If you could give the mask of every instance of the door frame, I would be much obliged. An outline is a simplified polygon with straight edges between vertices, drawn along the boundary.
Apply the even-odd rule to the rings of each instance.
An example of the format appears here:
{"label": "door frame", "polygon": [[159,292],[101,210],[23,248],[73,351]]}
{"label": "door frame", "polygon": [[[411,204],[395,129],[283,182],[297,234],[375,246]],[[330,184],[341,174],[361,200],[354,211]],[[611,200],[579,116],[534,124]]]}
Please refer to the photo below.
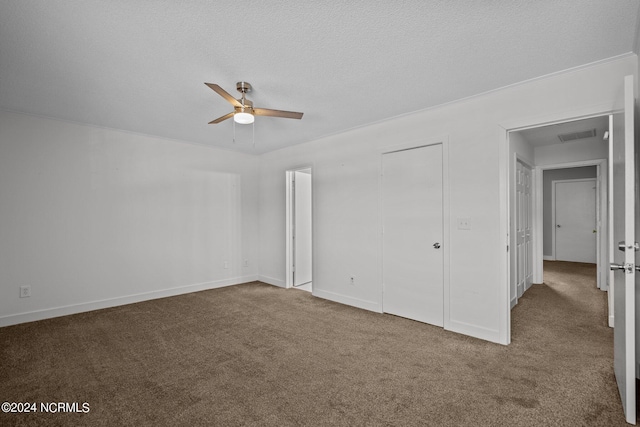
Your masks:
{"label": "door frame", "polygon": [[[609,229],[607,195],[609,190],[608,181],[608,170],[607,159],[596,159],[591,160],[536,166],[536,186],[542,190],[543,184],[543,172],[546,170],[572,168],[590,166],[596,166],[596,218],[597,224],[596,247],[597,273],[597,287],[603,291],[608,290],[609,278],[608,239]],[[543,194],[540,190],[536,195],[534,205],[537,212],[536,217],[536,238],[543,239]],[[542,283],[543,277],[543,263],[545,259],[543,251],[543,245],[538,245],[534,254],[534,283]],[[555,260],[555,227],[552,233],[553,259]],[[555,224],[555,208],[552,212],[552,220]],[[554,195],[552,195],[552,203],[555,203]],[[551,191],[555,191],[554,185]]]}
{"label": "door frame", "polygon": [[[498,123],[497,127],[499,167],[499,234],[497,251],[503,255],[499,257],[498,265],[500,273],[499,286],[499,306],[498,310],[499,332],[498,342],[505,345],[510,344],[511,340],[511,310],[510,287],[510,259],[511,255],[509,251],[510,237],[510,191],[509,178],[512,166],[510,153],[509,132],[517,131],[566,122],[614,114],[623,111],[623,106],[618,99],[613,98],[600,104],[574,108],[570,110],[560,111],[536,116],[521,118],[511,121]],[[534,284],[541,278],[541,270],[534,269]],[[535,239],[540,239],[541,227],[537,227]],[[542,177],[536,175],[536,187]],[[540,191],[536,191],[536,197],[540,197]],[[541,266],[542,260],[539,256],[538,262]]]}
{"label": "door frame", "polygon": [[[312,240],[312,278],[315,278],[315,256],[316,252],[315,225],[315,203],[314,172],[314,166],[312,163],[301,165],[285,171],[285,266],[285,288],[293,288],[293,265],[294,255],[293,234],[292,230],[294,218],[294,214],[293,181],[295,172],[309,169],[311,172],[311,196]],[[312,295],[316,287],[312,286]]]}
{"label": "door frame", "polygon": [[[596,177],[594,178],[582,178],[572,179],[552,180],[552,198],[551,196],[552,212],[551,221],[555,226],[556,222],[556,184],[561,183],[582,182],[591,181],[596,184],[596,198],[595,202],[596,216],[596,262],[600,268],[600,261],[599,259],[602,228],[601,211],[602,207],[599,203],[602,198],[600,194],[601,187],[598,178],[599,172],[597,168]],[[557,229],[554,225],[552,229],[552,256],[545,259],[553,260],[557,260],[556,243],[556,233]],[[600,276],[598,275],[598,288],[600,288],[600,284],[599,282]],[[600,269],[598,267],[598,273]]]}
{"label": "door frame", "polygon": [[382,193],[383,177],[382,175],[383,155],[389,153],[440,144],[442,145],[442,190],[443,198],[442,202],[443,218],[442,230],[443,230],[442,246],[443,252],[443,329],[451,329],[450,314],[450,197],[449,164],[449,139],[448,134],[430,138],[423,138],[407,141],[403,143],[390,145],[382,147],[378,150],[379,155],[378,192],[378,217],[380,234],[379,255],[380,260],[378,273],[379,281],[379,306],[382,313],[384,288],[383,279],[383,240],[382,236],[383,230],[383,206]]}

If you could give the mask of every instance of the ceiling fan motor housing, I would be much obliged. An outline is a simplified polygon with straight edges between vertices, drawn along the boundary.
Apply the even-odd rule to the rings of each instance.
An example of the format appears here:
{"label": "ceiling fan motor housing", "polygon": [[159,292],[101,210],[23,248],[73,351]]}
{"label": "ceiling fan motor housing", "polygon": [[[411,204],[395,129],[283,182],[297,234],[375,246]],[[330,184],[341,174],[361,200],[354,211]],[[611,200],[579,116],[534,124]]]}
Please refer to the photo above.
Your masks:
{"label": "ceiling fan motor housing", "polygon": [[247,82],[240,81],[242,82],[236,82],[236,87],[239,92],[243,93],[243,94],[251,91],[252,90],[252,86]]}

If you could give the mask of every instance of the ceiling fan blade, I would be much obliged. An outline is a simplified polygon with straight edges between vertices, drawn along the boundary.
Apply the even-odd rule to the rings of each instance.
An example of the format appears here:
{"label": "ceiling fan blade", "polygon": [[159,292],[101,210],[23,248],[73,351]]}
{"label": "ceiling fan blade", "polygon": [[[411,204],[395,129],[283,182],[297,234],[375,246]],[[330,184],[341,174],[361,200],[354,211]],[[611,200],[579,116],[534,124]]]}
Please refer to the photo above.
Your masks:
{"label": "ceiling fan blade", "polygon": [[297,119],[301,119],[304,113],[298,112],[294,112],[278,110],[259,108],[254,108],[253,110],[255,115],[262,116],[268,116],[286,118]]}
{"label": "ceiling fan blade", "polygon": [[216,124],[221,122],[232,117],[235,113],[236,112],[231,112],[227,114],[209,122],[208,124]]}
{"label": "ceiling fan blade", "polygon": [[218,85],[217,84],[205,83],[205,85],[206,85],[217,93],[224,98],[235,107],[242,107],[242,104],[230,94],[223,89]]}

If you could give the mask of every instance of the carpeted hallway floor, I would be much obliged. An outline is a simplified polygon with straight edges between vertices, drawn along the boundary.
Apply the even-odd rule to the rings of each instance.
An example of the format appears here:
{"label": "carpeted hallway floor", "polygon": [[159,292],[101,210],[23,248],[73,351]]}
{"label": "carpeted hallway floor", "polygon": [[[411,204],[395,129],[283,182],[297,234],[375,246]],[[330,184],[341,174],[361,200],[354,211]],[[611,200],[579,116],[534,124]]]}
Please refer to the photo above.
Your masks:
{"label": "carpeted hallway floor", "polygon": [[532,286],[512,312],[512,345],[500,346],[398,317],[373,313],[316,298],[306,292],[254,283],[162,299],[0,329],[0,402],[68,402],[89,403],[89,413],[40,413],[0,413],[0,426],[56,425],[119,426],[215,426],[260,425],[270,426],[327,425],[361,426],[382,425],[415,426],[625,426],[613,373],[612,330],[607,327],[606,294],[595,288],[595,266],[556,262],[545,264],[545,284]]}

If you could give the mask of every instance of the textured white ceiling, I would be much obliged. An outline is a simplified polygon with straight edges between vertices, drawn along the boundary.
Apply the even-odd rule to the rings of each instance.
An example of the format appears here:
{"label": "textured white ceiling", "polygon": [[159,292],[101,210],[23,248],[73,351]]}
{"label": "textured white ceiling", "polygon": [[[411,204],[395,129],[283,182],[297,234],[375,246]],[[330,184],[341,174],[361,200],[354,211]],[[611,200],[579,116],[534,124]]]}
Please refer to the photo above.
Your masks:
{"label": "textured white ceiling", "polygon": [[[171,138],[258,154],[499,88],[510,84],[634,51],[639,3],[635,0],[591,0],[379,1],[363,0],[310,2],[286,0],[260,1],[96,0],[4,0],[0,2],[0,108]],[[234,95],[236,81],[248,81],[255,87],[249,97],[259,107],[305,112],[302,120],[257,117],[255,129],[256,146],[232,143],[232,120],[208,126],[210,120],[233,110],[229,104],[202,83],[217,83]]]}

